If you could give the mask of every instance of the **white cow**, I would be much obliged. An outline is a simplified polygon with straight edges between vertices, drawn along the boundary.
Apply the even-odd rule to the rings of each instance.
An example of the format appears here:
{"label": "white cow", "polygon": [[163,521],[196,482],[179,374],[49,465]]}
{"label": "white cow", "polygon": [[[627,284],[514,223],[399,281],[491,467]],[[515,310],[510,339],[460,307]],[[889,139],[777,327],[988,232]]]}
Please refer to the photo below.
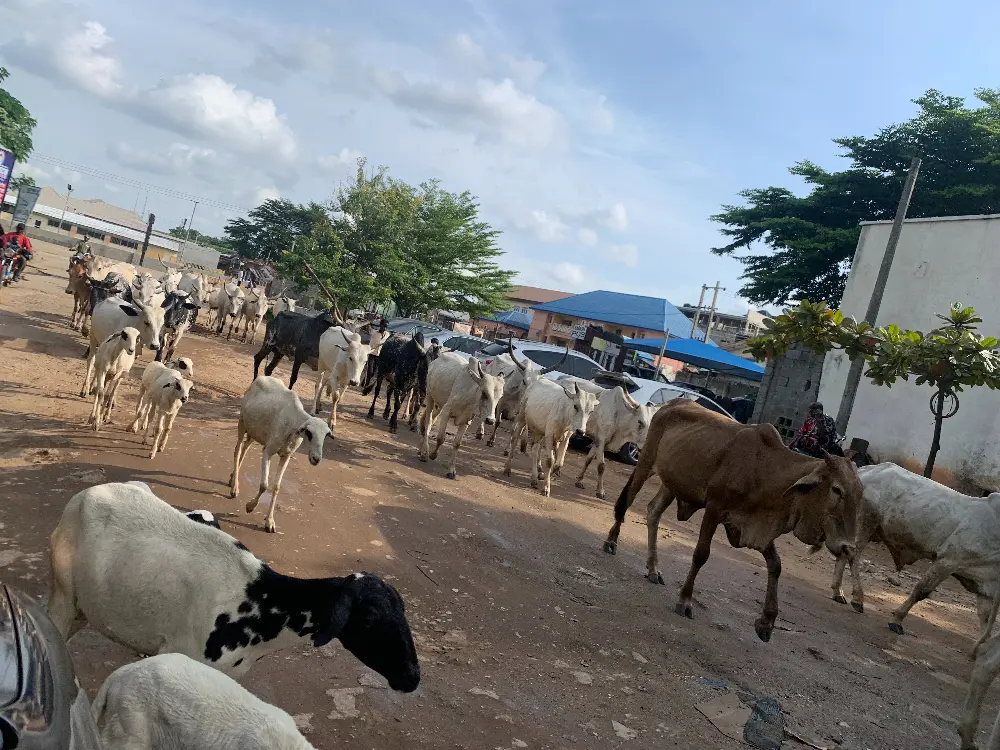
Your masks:
{"label": "white cow", "polygon": [[166,296],[162,285],[147,271],[142,271],[135,276],[131,283],[131,288],[133,300],[141,304],[149,306],[161,305]]}
{"label": "white cow", "polygon": [[93,313],[89,334],[90,340],[87,356],[88,360],[84,391],[89,392],[98,347],[111,335],[128,327],[132,327],[138,330],[141,343],[155,350],[160,348],[165,311],[163,307],[150,307],[128,302],[118,297],[110,297],[99,304]]}
{"label": "white cow", "polygon": [[[241,320],[243,327],[242,341],[247,343],[247,335],[250,334],[249,343],[253,344],[271,302],[265,293],[264,287],[256,287],[247,291],[244,305],[242,311]],[[237,333],[239,330],[239,325],[237,325]]]}
{"label": "white cow", "polygon": [[121,262],[117,262],[100,256],[94,256],[85,262],[86,269],[88,278],[94,281],[99,281],[104,279],[109,273],[114,272],[122,275],[131,285],[136,275],[136,269],[133,265]]}
{"label": "white cow", "polygon": [[309,461],[314,467],[322,460],[324,440],[331,432],[326,423],[306,412],[296,394],[275,378],[261,375],[255,379],[242,399],[237,431],[238,437],[234,453],[234,468],[230,480],[230,493],[233,498],[238,497],[240,468],[252,441],[262,445],[262,467],[258,491],[255,497],[246,504],[246,512],[252,513],[264,492],[268,491],[270,458],[277,453],[279,460],[274,486],[271,490],[271,505],[265,521],[265,531],[276,532],[274,517],[280,485],[289,460],[305,439],[309,446]]}
{"label": "white cow", "polygon": [[[114,398],[121,381],[130,370],[135,360],[139,331],[131,326],[113,333],[97,347],[95,356],[93,360],[96,377],[94,388],[95,398],[89,422],[93,424],[94,431],[98,431],[103,423],[109,421]],[[87,375],[80,395],[84,396],[90,392],[91,370],[88,366]]]}
{"label": "white cow", "polygon": [[344,395],[348,386],[358,386],[370,353],[370,346],[362,344],[360,335],[340,326],[336,326],[326,330],[322,335],[319,342],[318,373],[314,397],[313,414],[318,416],[324,392],[332,396],[332,404],[329,425],[331,429],[336,426],[338,406]]}
{"label": "white cow", "polygon": [[184,357],[180,357],[173,361],[164,363],[156,361],[149,363],[144,370],[141,379],[137,401],[136,416],[130,426],[126,428],[126,432],[136,432],[147,429],[153,404],[148,395],[156,380],[165,372],[169,370],[175,370],[189,380],[193,380],[193,363],[191,359]]}
{"label": "white cow", "polygon": [[[889,628],[898,634],[903,634],[902,621],[914,604],[926,598],[949,576],[954,576],[964,588],[977,596],[977,607],[982,630],[973,652],[989,636],[991,628],[991,606],[1000,586],[1000,492],[985,498],[969,497],[889,462],[861,468],[858,472],[864,486],[864,496],[858,524],[856,561],[867,544],[874,539],[886,545],[898,570],[923,558],[933,561],[905,602],[895,610]],[[835,568],[832,587],[834,600],[845,603],[841,588],[847,558],[839,555]],[[863,611],[864,593],[856,565],[851,565],[853,579],[852,604],[857,611]]]}
{"label": "white cow", "polygon": [[273,306],[272,304],[273,315],[276,316],[284,311],[295,312],[296,308],[297,300],[290,298],[283,294],[282,294],[277,297],[272,299]]}
{"label": "white cow", "polygon": [[218,321],[216,333],[220,336],[228,318],[230,322],[227,338],[231,337],[234,324],[241,317],[246,297],[245,291],[234,282],[222,285],[216,294],[216,305],[218,309]]}
{"label": "white cow", "polygon": [[[487,424],[493,424],[498,402],[504,394],[504,375],[487,375],[478,359],[472,358],[467,361],[453,352],[444,352],[428,366],[426,404],[421,420],[421,444],[419,455],[421,461],[435,460],[445,439],[449,421],[454,420],[457,430],[450,461],[447,478],[456,479],[456,457],[465,434],[472,420],[477,417]],[[431,424],[436,420],[437,427],[436,443],[433,450],[429,450],[429,435]]]}
{"label": "white cow", "polygon": [[148,401],[147,424],[141,443],[146,444],[152,430],[152,445],[150,459],[154,459],[157,453],[164,450],[175,419],[182,405],[188,400],[193,383],[185,378],[177,371],[169,369],[159,375],[145,395]]}
{"label": "white cow", "polygon": [[[562,441],[574,433],[585,433],[590,416],[597,404],[597,396],[579,387],[577,383],[565,387],[542,377],[529,384],[521,401],[508,449],[505,474],[510,477],[515,443],[525,429],[534,448],[531,467],[532,487],[537,488],[540,473],[543,479],[542,494],[549,497],[552,471],[556,460],[555,451]],[[544,467],[541,461],[544,449]]]}
{"label": "white cow", "polygon": [[163,266],[165,270],[160,280],[163,291],[167,293],[172,292],[177,292],[180,288],[180,283],[184,275],[180,269],[172,269],[161,261],[160,262]]}
{"label": "white cow", "polygon": [[[612,389],[602,389],[598,396],[598,403],[588,421],[586,433],[594,440],[575,484],[579,488],[585,488],[583,480],[591,463],[596,459],[598,475],[596,497],[605,499],[604,477],[605,467],[605,451],[619,451],[628,443],[641,448],[644,443],[655,408],[641,405],[632,399],[619,385]],[[568,440],[561,447],[557,466],[562,465]]]}
{"label": "white cow", "polygon": [[208,281],[203,274],[188,272],[183,274],[178,283],[178,291],[183,291],[187,292],[191,301],[200,307],[208,301],[208,296],[210,291]]}

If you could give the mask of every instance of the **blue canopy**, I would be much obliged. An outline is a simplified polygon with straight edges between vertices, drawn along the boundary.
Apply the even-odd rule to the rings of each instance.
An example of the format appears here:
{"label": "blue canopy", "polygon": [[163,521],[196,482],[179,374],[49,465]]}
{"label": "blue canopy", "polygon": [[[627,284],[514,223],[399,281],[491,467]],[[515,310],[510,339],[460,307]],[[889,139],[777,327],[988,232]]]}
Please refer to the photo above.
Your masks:
{"label": "blue canopy", "polygon": [[[668,342],[664,356],[702,368],[713,370],[721,374],[757,381],[761,381],[764,371],[763,366],[734,354],[727,352],[715,345],[692,339],[675,339],[671,337]],[[634,350],[658,355],[664,339],[627,339],[623,342],[625,346]]]}
{"label": "blue canopy", "polygon": [[514,311],[506,311],[493,316],[489,316],[489,319],[510,327],[522,329],[526,331],[530,328],[531,318],[530,314]]}

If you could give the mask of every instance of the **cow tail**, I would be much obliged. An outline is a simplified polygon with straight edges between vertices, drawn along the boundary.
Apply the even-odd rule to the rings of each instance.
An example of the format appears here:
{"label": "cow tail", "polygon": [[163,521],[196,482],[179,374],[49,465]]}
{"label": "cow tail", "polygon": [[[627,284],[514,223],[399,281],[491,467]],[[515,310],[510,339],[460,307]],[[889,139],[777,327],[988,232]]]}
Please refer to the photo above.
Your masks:
{"label": "cow tail", "polygon": [[620,523],[624,521],[629,505],[628,497],[630,488],[635,475],[635,471],[633,471],[623,488],[614,506],[614,515],[616,522]]}

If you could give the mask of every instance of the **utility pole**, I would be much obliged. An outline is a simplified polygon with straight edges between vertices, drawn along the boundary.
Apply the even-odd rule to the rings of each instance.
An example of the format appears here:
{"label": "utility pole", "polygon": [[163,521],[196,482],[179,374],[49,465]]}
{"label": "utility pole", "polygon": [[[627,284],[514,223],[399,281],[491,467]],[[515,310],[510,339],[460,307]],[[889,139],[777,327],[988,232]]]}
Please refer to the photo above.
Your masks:
{"label": "utility pole", "polygon": [[656,374],[657,378],[654,378],[655,381],[662,372],[662,360],[665,354],[670,332],[670,328],[667,328],[664,334],[663,344],[662,344],[656,366]]}
{"label": "utility pole", "polygon": [[716,310],[718,294],[720,290],[725,292],[725,288],[720,288],[720,282],[717,280],[714,290],[705,336],[703,340],[707,343]]}
{"label": "utility pole", "polygon": [[[920,158],[914,157],[911,162],[885,251],[865,316],[863,320],[875,327],[877,318],[905,219],[918,175],[921,162]],[[864,360],[860,355],[852,360],[847,380],[836,418],[837,431],[846,436],[847,425],[851,415],[864,366]]]}
{"label": "utility pole", "polygon": [[[59,230],[62,231],[63,224],[65,223],[65,216],[69,207],[70,197],[73,189],[71,184],[67,184],[67,194],[65,203],[64,207],[60,221],[60,225]],[[68,235],[68,229],[67,232]]]}
{"label": "utility pole", "polygon": [[141,266],[143,265],[150,239],[155,218],[154,214],[150,212],[144,239],[142,246],[139,264]]}
{"label": "utility pole", "polygon": [[705,293],[709,287],[706,285],[702,285],[702,288],[695,314],[692,320],[692,324],[690,338],[694,338],[697,328],[704,299]]}
{"label": "utility pole", "polygon": [[186,245],[193,222],[197,206],[199,202],[194,200],[192,212],[190,219],[186,222],[184,238],[181,244],[181,252],[179,252],[179,261],[183,256],[183,250]]}

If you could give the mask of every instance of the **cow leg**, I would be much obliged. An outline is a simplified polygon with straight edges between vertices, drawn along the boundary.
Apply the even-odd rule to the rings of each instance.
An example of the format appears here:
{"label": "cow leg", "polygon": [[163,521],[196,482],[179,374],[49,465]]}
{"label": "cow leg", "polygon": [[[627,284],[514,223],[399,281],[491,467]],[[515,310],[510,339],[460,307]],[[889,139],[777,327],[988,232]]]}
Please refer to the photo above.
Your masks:
{"label": "cow leg", "polygon": [[652,583],[664,585],[664,580],[658,566],[657,546],[659,522],[663,514],[674,498],[665,486],[656,493],[647,506],[647,579]]}
{"label": "cow leg", "polygon": [[575,482],[575,487],[582,489],[586,489],[583,480],[589,467],[597,456],[597,449],[599,444],[604,445],[597,440],[595,440],[592,444],[590,449],[585,459],[581,470]]}
{"label": "cow leg", "polygon": [[905,602],[893,612],[893,619],[888,626],[891,631],[901,636],[904,632],[901,623],[913,606],[917,603],[930,596],[937,587],[957,570],[957,566],[946,557],[935,561],[916,585]]}
{"label": "cow leg", "polygon": [[234,468],[230,478],[230,496],[233,498],[237,497],[239,492],[239,475],[240,469],[250,445],[251,440],[247,434],[240,429],[236,445],[234,451]]}
{"label": "cow leg", "polygon": [[472,422],[465,422],[467,423],[457,425],[457,433],[453,445],[453,450],[451,456],[450,467],[449,471],[445,477],[452,480],[457,479],[456,463],[457,455],[461,446],[464,437]]}
{"label": "cow leg", "polygon": [[424,462],[428,461],[429,451],[429,436],[432,420],[433,402],[430,399],[420,421],[420,441],[418,453],[420,461]]}
{"label": "cow leg", "polygon": [[288,387],[291,391],[297,379],[299,370],[303,360],[296,357],[294,361]]}
{"label": "cow leg", "polygon": [[521,415],[519,414],[514,423],[508,448],[503,452],[507,459],[504,470],[504,474],[509,477],[512,471],[512,464],[514,452],[513,448],[515,440],[518,436],[521,429],[523,429],[523,424]]}
{"label": "cow leg", "polygon": [[486,445],[491,448],[495,446],[495,442],[496,436],[501,421],[498,415],[498,417],[494,423],[490,437],[487,442]]}
{"label": "cow leg", "polygon": [[90,392],[94,375],[96,352],[93,347],[89,347],[87,357],[88,357],[87,368],[83,385],[80,392],[80,397],[86,397]]}
{"label": "cow leg", "polygon": [[[158,448],[159,452],[164,452],[175,419],[177,415],[176,411],[167,416],[163,425],[158,442]],[[155,457],[155,453],[157,449],[157,442],[154,441],[154,452],[151,458]]]}
{"label": "cow leg", "polygon": [[641,452],[639,461],[622,490],[616,502],[614,510],[614,521],[603,547],[605,552],[612,555],[616,554],[618,537],[628,509],[632,504],[643,486],[655,468],[655,451],[651,450]]}
{"label": "cow leg", "polygon": [[391,382],[387,382],[386,401],[382,416],[383,420],[388,420],[390,415],[392,401],[396,391],[394,384]]}
{"label": "cow leg", "polygon": [[769,643],[778,612],[777,586],[781,571],[781,563],[779,554],[773,541],[763,550],[763,555],[768,571],[768,577],[767,588],[761,616],[755,623],[755,630],[761,641]]}
{"label": "cow leg", "polygon": [[987,641],[975,663],[970,680],[969,687],[958,728],[962,750],[973,750],[976,746],[974,741],[984,699],[989,688],[1000,672],[1000,638],[994,637]]}
{"label": "cow leg", "polygon": [[681,590],[679,598],[675,608],[676,613],[689,618],[693,617],[691,604],[692,600],[695,580],[700,569],[709,559],[712,539],[719,523],[716,513],[706,510],[702,523],[697,544],[692,557],[692,563],[689,573]]}
{"label": "cow leg", "polygon": [[477,417],[478,423],[477,429],[475,435],[475,440],[482,440],[485,435],[485,423],[482,419]]}
{"label": "cow leg", "polygon": [[314,416],[318,416],[320,409],[322,395],[327,386],[327,382],[324,376],[327,374],[324,370],[318,373],[318,374],[314,390],[314,399],[312,413]]}
{"label": "cow leg", "polygon": [[[150,434],[150,430],[158,423],[158,409],[151,407],[146,418],[146,424],[143,437],[141,441],[143,445],[147,444]],[[154,439],[155,437],[155,431],[154,433]]]}
{"label": "cow leg", "polygon": [[[273,349],[265,344],[254,356],[254,379],[258,378],[260,364],[273,350]],[[269,370],[265,369],[265,374],[270,374]]]}
{"label": "cow leg", "polygon": [[375,387],[373,399],[371,406],[367,415],[367,419],[373,419],[375,414],[375,408],[377,400],[379,396],[382,381],[381,377],[377,377]]}
{"label": "cow leg", "polygon": [[[390,433],[396,434],[398,427],[398,416],[402,403],[403,394],[401,389],[397,387],[394,387],[393,392],[393,409],[389,424]],[[389,405],[387,400],[387,410]]]}
{"label": "cow leg", "polygon": [[420,410],[420,397],[416,388],[411,392],[412,402],[412,410],[410,413],[408,423],[411,431],[415,431],[417,428],[418,418]]}
{"label": "cow leg", "polygon": [[161,412],[157,414],[155,422],[155,427],[152,438],[152,446],[150,454],[150,459],[154,459],[157,453],[159,444],[166,429],[166,425],[169,418],[165,413]]}
{"label": "cow leg", "polygon": [[247,513],[252,513],[257,506],[261,497],[268,489],[270,462],[271,456],[265,448],[262,452],[261,474],[257,494],[253,499],[247,502],[245,508]]}
{"label": "cow leg", "polygon": [[264,530],[269,533],[276,533],[276,525],[274,519],[280,487],[285,471],[290,461],[292,454],[290,453],[280,457],[280,462],[277,471],[274,486],[272,492],[271,503],[269,511],[265,519]]}
{"label": "cow leg", "polygon": [[553,473],[554,476],[560,476],[562,467],[564,463],[571,433],[567,433],[564,437],[559,440],[555,447],[555,463]]}
{"label": "cow leg", "polygon": [[[451,417],[451,412],[446,403],[436,414],[436,419],[433,420],[437,427],[434,446],[431,450],[428,456],[429,460],[436,460],[440,450],[447,437],[447,430]],[[424,412],[431,412],[430,404]]]}
{"label": "cow leg", "polygon": [[87,424],[93,424],[94,432],[99,431],[102,420],[101,407],[105,391],[105,376],[103,372],[97,374],[96,392],[91,413]]}
{"label": "cow leg", "polygon": [[842,583],[844,572],[848,561],[846,553],[841,553],[836,556],[836,560],[834,569],[832,587],[833,594],[832,598],[836,603],[846,604],[847,601],[843,594],[842,587]]}
{"label": "cow leg", "polygon": [[337,411],[339,403],[343,396],[346,389],[342,389],[341,391],[333,391],[331,394],[331,398],[332,402],[330,419],[328,424],[331,430],[331,431],[336,427],[337,421]]}
{"label": "cow leg", "polygon": [[970,657],[974,659],[983,643],[990,637],[993,629],[1000,604],[1000,596],[991,597],[977,593],[977,612],[981,626],[981,633],[970,653]]}
{"label": "cow leg", "polygon": [[545,465],[544,466],[544,474],[542,490],[542,494],[545,498],[550,496],[552,474],[556,458],[556,453],[558,446],[555,440],[555,436],[546,432],[544,438],[538,442],[544,452]]}

